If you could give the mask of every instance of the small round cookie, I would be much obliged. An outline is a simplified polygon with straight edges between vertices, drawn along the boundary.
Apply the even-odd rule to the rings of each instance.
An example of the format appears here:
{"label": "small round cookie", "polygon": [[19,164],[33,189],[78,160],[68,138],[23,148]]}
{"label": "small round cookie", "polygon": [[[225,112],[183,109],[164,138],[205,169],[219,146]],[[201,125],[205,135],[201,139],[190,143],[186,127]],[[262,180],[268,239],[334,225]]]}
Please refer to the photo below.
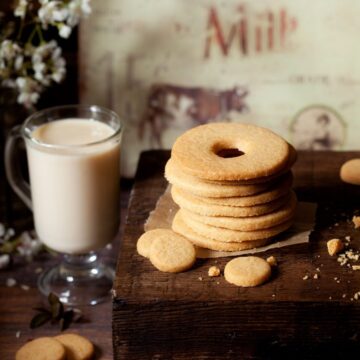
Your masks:
{"label": "small round cookie", "polygon": [[154,239],[161,236],[164,236],[164,232],[163,229],[155,229],[148,231],[141,235],[137,242],[137,253],[144,257],[149,258],[150,250],[151,245]]}
{"label": "small round cookie", "polygon": [[207,216],[218,216],[241,217],[246,217],[257,216],[273,212],[285,204],[289,198],[288,194],[265,204],[261,204],[247,207],[219,205],[209,204],[203,201],[200,197],[196,198],[189,193],[185,192],[179,192],[177,187],[172,187],[171,192],[172,197],[175,203],[178,204],[180,208],[184,208],[191,212]]}
{"label": "small round cookie", "polygon": [[66,353],[65,348],[60,342],[55,339],[48,337],[40,337],[29,342],[22,346],[17,352],[15,356],[15,360],[66,360]]}
{"label": "small round cookie", "polygon": [[186,172],[181,171],[180,167],[175,164],[172,159],[169,159],[165,167],[165,177],[170,183],[199,196],[219,198],[253,195],[264,191],[271,187],[274,181],[266,182],[260,184],[248,185],[241,185],[236,183],[210,182],[185,173]]}
{"label": "small round cookie", "polygon": [[252,231],[262,229],[266,229],[282,223],[294,217],[297,201],[295,194],[292,195],[287,203],[278,209],[271,213],[263,215],[250,217],[219,217],[205,216],[190,212],[184,208],[180,210],[184,217],[192,217],[196,221],[216,227],[242,231]]}
{"label": "small round cookie", "polygon": [[192,243],[187,239],[171,230],[163,229],[158,229],[163,231],[163,235],[155,237],[150,248],[150,252],[149,257],[152,264],[160,271],[175,273],[185,271],[192,267],[196,259],[195,249]]}
{"label": "small round cookie", "polygon": [[93,358],[94,352],[94,346],[89,340],[84,337],[77,334],[71,333],[62,334],[53,338],[58,341],[65,347],[66,353],[66,360],[89,360]]}
{"label": "small round cookie", "polygon": [[355,185],[360,185],[360,158],[357,158],[346,161],[341,167],[340,172],[340,178],[345,182]]}
{"label": "small round cookie", "polygon": [[194,244],[199,247],[206,248],[212,250],[229,252],[247,250],[255,248],[266,245],[271,242],[272,239],[264,239],[251,241],[237,242],[238,243],[230,242],[224,242],[207,238],[200,235],[194,232],[182,219],[178,212],[173,219],[172,228],[175,232],[180,234],[187,238]]}
{"label": "small round cookie", "polygon": [[173,187],[175,192],[181,197],[187,196],[189,200],[191,200],[194,202],[200,202],[206,204],[219,205],[239,207],[248,207],[261,204],[265,204],[288,194],[292,184],[292,177],[291,173],[288,173],[287,176],[281,178],[281,180],[274,185],[269,189],[265,191],[258,194],[248,196],[234,197],[220,198],[202,197],[198,196],[186,191],[181,188],[174,185]]}
{"label": "small round cookie", "polygon": [[290,228],[293,223],[293,219],[289,219],[282,223],[269,228],[265,229],[250,231],[241,231],[222,228],[217,227],[198,222],[191,217],[184,216],[180,211],[180,215],[185,223],[190,227],[196,232],[201,235],[209,238],[215,240],[220,239],[224,242],[237,242],[250,241],[269,238],[273,237],[281,233]]}
{"label": "small round cookie", "polygon": [[270,130],[250,124],[234,123],[211,123],[192,128],[177,138],[172,148],[171,157],[187,173],[202,179],[221,181],[226,180],[248,180],[272,175],[283,169],[289,159],[290,151],[288,143]]}
{"label": "small round cookie", "polygon": [[248,256],[246,257],[240,257],[233,259],[226,264],[224,271],[224,276],[226,281],[237,286],[246,287],[252,287],[260,285],[267,281],[271,275],[271,267],[268,262],[259,257],[253,256]]}

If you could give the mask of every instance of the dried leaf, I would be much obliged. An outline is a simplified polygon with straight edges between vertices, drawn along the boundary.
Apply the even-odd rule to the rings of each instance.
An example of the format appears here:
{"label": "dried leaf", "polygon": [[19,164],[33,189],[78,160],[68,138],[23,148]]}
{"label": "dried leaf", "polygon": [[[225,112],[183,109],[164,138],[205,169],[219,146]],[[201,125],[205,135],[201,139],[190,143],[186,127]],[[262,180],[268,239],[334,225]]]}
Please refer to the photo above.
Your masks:
{"label": "dried leaf", "polygon": [[41,312],[33,317],[30,323],[30,328],[33,329],[37,328],[48,322],[51,318],[51,314],[49,313],[45,313]]}

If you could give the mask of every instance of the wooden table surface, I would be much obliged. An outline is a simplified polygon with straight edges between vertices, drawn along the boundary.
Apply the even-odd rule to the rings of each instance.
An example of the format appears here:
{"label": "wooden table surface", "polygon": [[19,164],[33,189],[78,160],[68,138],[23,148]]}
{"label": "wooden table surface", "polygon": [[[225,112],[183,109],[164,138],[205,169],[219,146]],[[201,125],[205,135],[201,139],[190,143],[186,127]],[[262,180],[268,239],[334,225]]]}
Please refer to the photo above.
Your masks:
{"label": "wooden table surface", "polygon": [[[14,359],[14,355],[17,349],[28,340],[41,336],[53,336],[59,333],[59,326],[47,324],[37,329],[31,330],[29,326],[30,320],[36,312],[31,308],[46,305],[46,300],[39,292],[37,288],[37,278],[36,269],[49,267],[57,260],[47,253],[36,257],[32,263],[26,263],[17,257],[12,267],[7,270],[0,270],[0,360],[7,360]],[[76,332],[89,338],[96,346],[96,359],[113,359],[113,353],[111,323],[111,316],[112,308],[110,294],[108,301],[99,305],[79,308],[83,311],[84,318],[81,322],[72,324],[66,332]],[[125,221],[127,205],[132,182],[123,180],[121,196],[121,223],[119,233],[113,243],[112,250],[103,250],[103,255],[107,262],[115,266],[122,231]],[[14,195],[10,194],[12,205],[12,217],[15,217],[14,228],[19,231],[32,229],[32,218],[31,214]],[[9,277],[16,279],[17,285],[13,287],[6,287],[6,281]],[[20,285],[26,285],[31,288],[27,291],[22,289]],[[4,192],[1,192],[1,200],[4,204]],[[20,338],[15,336],[20,331]],[[0,222],[5,221],[1,217]]]}
{"label": "wooden table surface", "polygon": [[[114,355],[116,359],[178,359],[277,359],[281,358],[302,359],[343,359],[360,352],[360,300],[353,296],[360,290],[360,272],[339,264],[336,257],[328,256],[326,243],[328,239],[351,237],[350,247],[360,251],[360,232],[351,222],[353,214],[360,212],[360,187],[343,183],[339,177],[339,169],[346,160],[360,156],[355,152],[299,152],[298,160],[294,168],[294,188],[299,200],[317,203],[316,221],[308,243],[272,250],[258,256],[265,257],[274,255],[280,263],[272,279],[265,284],[255,288],[240,288],[227,283],[223,277],[211,278],[207,275],[208,268],[215,263],[215,259],[198,259],[194,267],[187,272],[172,274],[157,271],[146,258],[139,256],[136,251],[136,241],[143,231],[143,225],[159,197],[165,190],[167,183],[163,176],[164,166],[170,152],[143,152],[129,205],[128,216],[118,261],[117,276],[114,286],[113,317]],[[229,258],[218,258],[216,263],[222,271]]]}

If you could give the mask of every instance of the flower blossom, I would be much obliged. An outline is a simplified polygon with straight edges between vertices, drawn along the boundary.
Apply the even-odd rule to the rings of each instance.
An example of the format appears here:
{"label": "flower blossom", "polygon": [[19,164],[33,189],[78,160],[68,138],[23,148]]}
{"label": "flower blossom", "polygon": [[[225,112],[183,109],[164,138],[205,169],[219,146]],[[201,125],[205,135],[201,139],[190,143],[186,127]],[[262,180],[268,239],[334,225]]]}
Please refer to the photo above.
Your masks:
{"label": "flower blossom", "polygon": [[28,0],[19,0],[18,3],[18,4],[14,11],[14,15],[23,19],[25,18],[28,4]]}

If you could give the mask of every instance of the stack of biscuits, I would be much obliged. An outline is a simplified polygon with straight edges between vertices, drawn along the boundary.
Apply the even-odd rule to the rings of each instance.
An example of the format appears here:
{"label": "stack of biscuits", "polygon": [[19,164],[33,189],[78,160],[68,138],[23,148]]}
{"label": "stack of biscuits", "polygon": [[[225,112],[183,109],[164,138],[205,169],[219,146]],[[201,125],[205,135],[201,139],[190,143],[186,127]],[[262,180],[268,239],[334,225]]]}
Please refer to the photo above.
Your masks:
{"label": "stack of biscuits", "polygon": [[279,136],[269,130],[251,124],[229,123],[212,123],[194,128],[186,132],[177,139],[172,149],[171,156],[166,165],[165,176],[172,185],[171,194],[174,201],[180,208],[173,219],[172,230],[184,236],[197,246],[218,251],[236,251],[250,249],[266,245],[273,240],[275,236],[285,231],[292,225],[297,202],[295,194],[291,189],[293,180],[291,168],[296,160],[296,150]]}

